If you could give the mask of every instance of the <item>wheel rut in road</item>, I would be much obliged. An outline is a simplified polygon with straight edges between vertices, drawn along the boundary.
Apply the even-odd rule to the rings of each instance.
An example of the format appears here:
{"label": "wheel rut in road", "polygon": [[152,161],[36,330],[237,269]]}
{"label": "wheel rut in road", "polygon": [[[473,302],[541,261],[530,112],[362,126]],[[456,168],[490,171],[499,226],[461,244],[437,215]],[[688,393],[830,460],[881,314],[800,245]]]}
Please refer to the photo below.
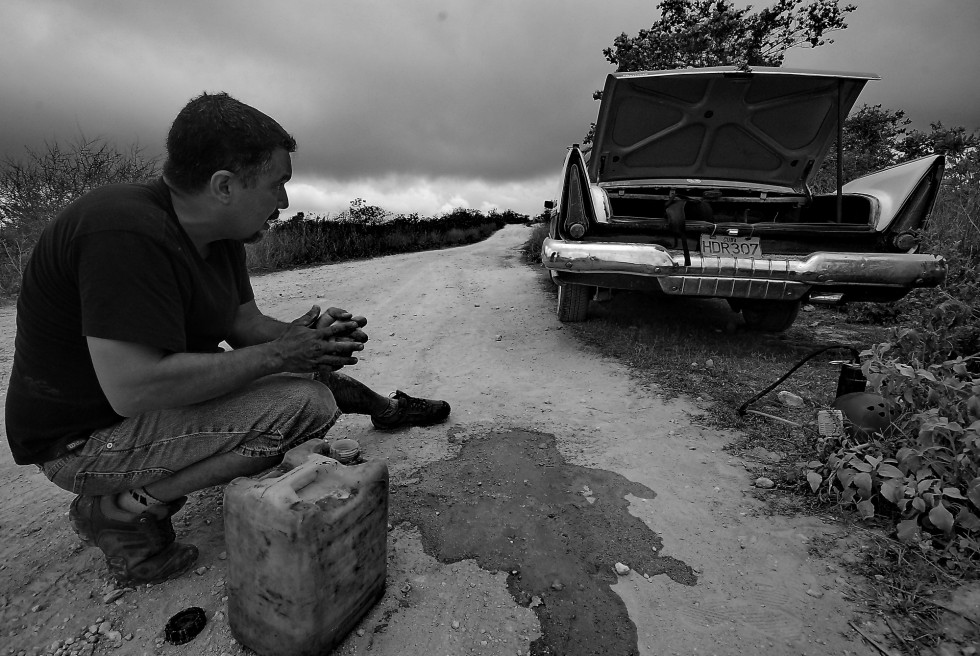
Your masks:
{"label": "wheel rut in road", "polygon": [[532,655],[638,654],[637,635],[624,603],[610,586],[618,580],[614,565],[619,561],[645,576],[665,575],[682,584],[694,585],[697,581],[691,567],[675,558],[658,556],[663,546],[659,536],[629,512],[626,495],[653,500],[656,493],[615,473],[569,464],[557,449],[554,435],[520,430],[508,430],[467,437],[457,458],[431,463],[417,470],[392,492],[390,504],[391,523],[407,522],[419,528],[426,553],[445,563],[473,558],[482,569],[508,572],[508,589],[517,602],[536,611],[543,635],[531,644]]}

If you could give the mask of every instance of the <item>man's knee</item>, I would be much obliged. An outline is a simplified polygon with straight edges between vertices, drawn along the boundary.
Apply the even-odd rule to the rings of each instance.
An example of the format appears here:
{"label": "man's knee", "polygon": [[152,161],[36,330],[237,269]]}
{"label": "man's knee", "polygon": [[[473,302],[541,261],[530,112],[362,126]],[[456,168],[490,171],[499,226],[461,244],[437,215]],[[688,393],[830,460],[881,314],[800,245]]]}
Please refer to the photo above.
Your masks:
{"label": "man's knee", "polygon": [[286,421],[292,419],[307,423],[314,429],[319,425],[326,425],[328,429],[338,417],[338,407],[333,395],[326,386],[316,381],[305,378],[282,376],[276,381],[274,395],[275,406]]}

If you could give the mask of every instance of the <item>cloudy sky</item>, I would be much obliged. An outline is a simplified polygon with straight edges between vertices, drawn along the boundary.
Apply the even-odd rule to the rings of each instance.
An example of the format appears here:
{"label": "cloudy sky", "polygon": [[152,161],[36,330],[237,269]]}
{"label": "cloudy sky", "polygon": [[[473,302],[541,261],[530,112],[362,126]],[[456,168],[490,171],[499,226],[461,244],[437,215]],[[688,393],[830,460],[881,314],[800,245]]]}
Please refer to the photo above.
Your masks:
{"label": "cloudy sky", "polygon": [[[201,92],[223,90],[277,118],[297,139],[289,214],[297,211],[337,213],[358,197],[392,211],[431,214],[457,207],[512,209],[534,215],[554,193],[566,146],[582,139],[599,108],[591,96],[612,69],[601,53],[621,31],[633,35],[657,19],[656,0],[170,0],[0,0],[0,156],[21,158],[25,148],[77,136],[106,137],[122,147],[137,141],[151,154],[159,153],[172,118],[187,100]],[[852,0],[858,7],[833,45],[791,51],[784,65],[877,73],[884,79],[870,83],[859,101],[905,111],[922,130],[934,121],[980,129],[980,88],[974,73],[980,62],[980,0]]]}

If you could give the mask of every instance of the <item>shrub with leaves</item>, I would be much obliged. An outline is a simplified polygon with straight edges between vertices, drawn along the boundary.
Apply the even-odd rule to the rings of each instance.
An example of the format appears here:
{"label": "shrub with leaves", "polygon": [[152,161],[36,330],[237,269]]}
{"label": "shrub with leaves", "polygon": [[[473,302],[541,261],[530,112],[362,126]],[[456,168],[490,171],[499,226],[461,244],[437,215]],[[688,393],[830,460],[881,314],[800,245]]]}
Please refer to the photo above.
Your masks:
{"label": "shrub with leaves", "polygon": [[927,366],[906,365],[891,343],[882,343],[863,353],[863,370],[872,390],[881,395],[890,406],[894,418],[889,429],[865,439],[844,435],[820,441],[820,459],[809,463],[807,478],[813,491],[856,507],[862,517],[869,518],[879,514],[897,519],[897,537],[903,542],[930,547],[933,540],[943,544],[945,553],[956,552],[969,560],[980,556],[980,370],[980,356],[960,357]]}

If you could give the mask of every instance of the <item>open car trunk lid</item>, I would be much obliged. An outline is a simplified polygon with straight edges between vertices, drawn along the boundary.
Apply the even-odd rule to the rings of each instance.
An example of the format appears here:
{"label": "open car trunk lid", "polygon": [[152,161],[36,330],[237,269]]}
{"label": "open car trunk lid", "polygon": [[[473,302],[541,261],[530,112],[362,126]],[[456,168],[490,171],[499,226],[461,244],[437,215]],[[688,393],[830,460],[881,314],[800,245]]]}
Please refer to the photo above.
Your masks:
{"label": "open car trunk lid", "polygon": [[589,177],[596,182],[643,180],[673,180],[709,184],[713,181],[759,185],[775,190],[801,193],[809,177],[818,169],[836,135],[839,124],[848,113],[867,81],[880,78],[873,74],[802,71],[777,68],[756,68],[746,72],[733,67],[610,74],[607,78],[596,126],[594,144],[589,162]]}

